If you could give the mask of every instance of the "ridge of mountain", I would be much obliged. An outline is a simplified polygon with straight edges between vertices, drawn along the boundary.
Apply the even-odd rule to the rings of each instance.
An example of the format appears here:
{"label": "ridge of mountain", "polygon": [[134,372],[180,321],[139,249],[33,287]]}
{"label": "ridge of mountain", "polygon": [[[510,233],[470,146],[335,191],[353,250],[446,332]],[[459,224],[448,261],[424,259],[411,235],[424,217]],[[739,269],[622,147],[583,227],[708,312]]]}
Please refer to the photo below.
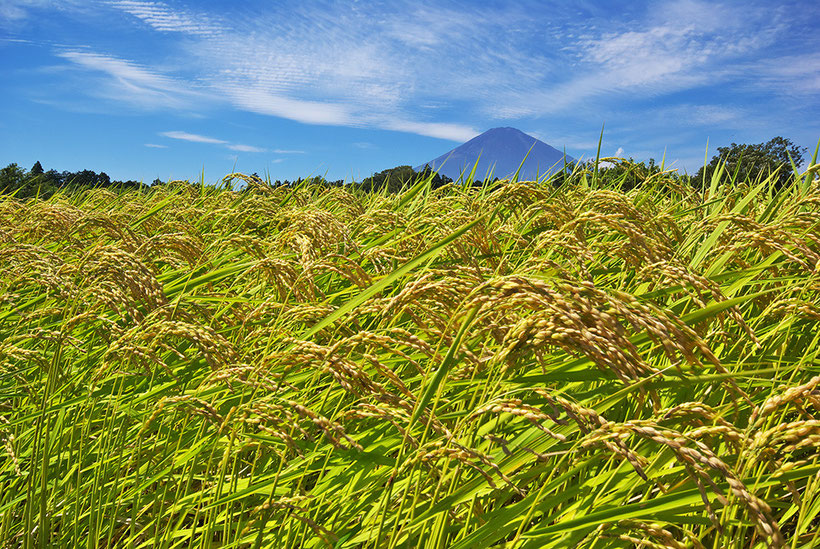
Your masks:
{"label": "ridge of mountain", "polygon": [[[564,153],[544,142],[515,128],[509,127],[499,127],[490,129],[442,155],[418,166],[413,170],[421,171],[427,166],[455,180],[463,173],[466,177],[478,161],[475,177],[481,180],[491,173],[493,177],[504,178],[512,177],[520,166],[519,180],[533,180],[564,169]],[[574,162],[573,158],[566,156],[566,163]]]}

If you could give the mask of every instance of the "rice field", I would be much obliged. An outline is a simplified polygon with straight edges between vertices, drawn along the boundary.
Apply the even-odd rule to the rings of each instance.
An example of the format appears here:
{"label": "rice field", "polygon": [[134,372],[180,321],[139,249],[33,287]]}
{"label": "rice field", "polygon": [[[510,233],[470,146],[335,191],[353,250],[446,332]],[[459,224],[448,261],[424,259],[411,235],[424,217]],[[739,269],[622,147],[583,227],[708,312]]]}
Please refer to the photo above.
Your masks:
{"label": "rice field", "polygon": [[394,548],[547,547],[745,548],[820,547],[820,183],[815,165],[778,193],[769,180],[740,182],[721,170],[698,191],[662,171],[626,193],[597,171],[577,171],[561,185],[527,182],[432,189],[427,179],[396,195],[314,185],[278,189],[248,177],[246,191],[180,183],[143,192],[95,190],[27,202],[0,197],[0,544],[4,547]]}

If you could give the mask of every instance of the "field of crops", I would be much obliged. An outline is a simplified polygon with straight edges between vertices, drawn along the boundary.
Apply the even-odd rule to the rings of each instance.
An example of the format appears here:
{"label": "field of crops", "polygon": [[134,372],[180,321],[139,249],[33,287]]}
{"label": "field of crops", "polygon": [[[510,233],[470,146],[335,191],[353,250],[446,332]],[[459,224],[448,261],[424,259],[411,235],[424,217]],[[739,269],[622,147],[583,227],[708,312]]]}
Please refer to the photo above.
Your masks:
{"label": "field of crops", "polygon": [[627,192],[594,173],[577,173],[561,186],[531,183],[433,189],[423,181],[400,194],[365,193],[341,187],[273,188],[253,180],[246,192],[177,183],[147,192],[59,194],[46,201],[0,198],[0,546],[5,547],[634,547],[813,547],[820,544],[820,184],[812,170],[778,193],[766,182],[735,182],[719,171],[702,191],[682,187],[664,172]]}

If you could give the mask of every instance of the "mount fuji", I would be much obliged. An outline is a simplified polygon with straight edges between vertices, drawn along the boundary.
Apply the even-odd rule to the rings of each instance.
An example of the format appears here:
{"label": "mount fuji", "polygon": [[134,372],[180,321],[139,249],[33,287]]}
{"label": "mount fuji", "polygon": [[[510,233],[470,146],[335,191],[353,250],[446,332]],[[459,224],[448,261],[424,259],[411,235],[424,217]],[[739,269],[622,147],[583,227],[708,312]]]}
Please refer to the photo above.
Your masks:
{"label": "mount fuji", "polygon": [[[462,173],[467,177],[475,164],[479,162],[474,176],[478,179],[482,179],[489,175],[500,178],[512,177],[526,158],[519,174],[519,180],[534,180],[551,173],[556,173],[564,168],[565,154],[540,140],[512,127],[500,127],[488,130],[463,144],[434,159],[417,166],[414,170],[418,172],[428,166],[440,174],[457,180]],[[574,158],[566,156],[566,163],[574,163]]]}

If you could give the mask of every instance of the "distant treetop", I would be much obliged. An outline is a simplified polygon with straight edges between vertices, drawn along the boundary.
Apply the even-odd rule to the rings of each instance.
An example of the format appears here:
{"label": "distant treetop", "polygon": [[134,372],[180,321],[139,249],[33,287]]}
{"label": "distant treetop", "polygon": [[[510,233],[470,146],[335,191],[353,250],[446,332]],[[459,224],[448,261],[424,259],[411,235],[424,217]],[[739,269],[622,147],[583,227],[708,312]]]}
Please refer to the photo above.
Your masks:
{"label": "distant treetop", "polygon": [[717,147],[717,154],[713,156],[708,164],[700,169],[694,179],[693,184],[708,186],[715,171],[721,163],[726,162],[726,173],[731,176],[736,173],[735,182],[754,181],[761,177],[765,178],[779,170],[774,183],[779,188],[786,184],[792,176],[791,171],[791,161],[799,166],[807,149],[796,145],[789,139],[777,135],[766,143],[752,144],[741,144],[733,143],[729,146]]}

